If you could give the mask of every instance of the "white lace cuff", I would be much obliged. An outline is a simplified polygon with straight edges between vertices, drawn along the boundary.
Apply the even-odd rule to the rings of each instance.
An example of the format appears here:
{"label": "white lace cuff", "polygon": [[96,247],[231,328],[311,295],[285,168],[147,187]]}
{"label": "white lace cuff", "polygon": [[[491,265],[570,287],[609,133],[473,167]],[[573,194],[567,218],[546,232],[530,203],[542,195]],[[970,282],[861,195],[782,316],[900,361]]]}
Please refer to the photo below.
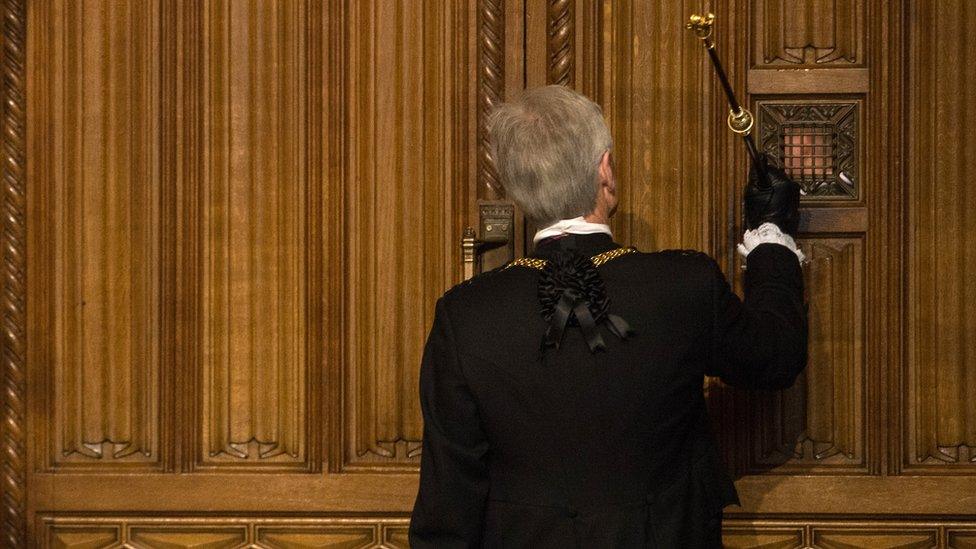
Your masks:
{"label": "white lace cuff", "polygon": [[805,261],[805,256],[802,251],[798,248],[794,240],[789,234],[783,233],[777,225],[768,222],[761,225],[756,229],[744,231],[743,240],[737,247],[738,252],[744,259],[755,247],[765,243],[772,243],[782,245],[794,252],[802,265]]}

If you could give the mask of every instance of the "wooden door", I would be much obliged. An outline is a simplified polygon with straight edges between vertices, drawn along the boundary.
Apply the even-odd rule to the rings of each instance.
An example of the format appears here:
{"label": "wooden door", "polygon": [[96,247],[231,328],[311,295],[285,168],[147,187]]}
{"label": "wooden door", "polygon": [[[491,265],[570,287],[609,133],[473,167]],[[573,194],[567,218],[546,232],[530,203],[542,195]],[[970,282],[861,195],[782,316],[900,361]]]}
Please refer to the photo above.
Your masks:
{"label": "wooden door", "polygon": [[[802,222],[812,329],[810,368],[794,389],[776,394],[740,394],[709,380],[710,402],[729,465],[736,473],[744,507],[727,509],[726,542],[734,547],[964,547],[976,543],[976,351],[972,320],[976,203],[966,178],[975,170],[973,44],[966,33],[976,22],[976,6],[966,0],[755,0],[647,2],[632,0],[342,0],[136,0],[2,0],[2,242],[2,420],[0,424],[0,545],[14,547],[405,547],[408,516],[416,490],[421,427],[416,392],[419,357],[436,296],[461,278],[460,234],[477,223],[478,204],[504,200],[488,154],[483,116],[494,103],[528,86],[562,82],[601,101],[612,125],[623,198],[614,226],[617,239],[647,249],[691,247],[711,252],[737,280],[738,196],[747,167],[742,147],[723,126],[726,108],[699,43],[681,27],[691,12],[709,9],[718,14],[717,45],[739,92],[757,116],[760,145],[786,161],[808,189]],[[519,222],[516,254],[523,253],[525,229]]]}
{"label": "wooden door", "polygon": [[690,14],[707,10],[717,14],[716,45],[739,95],[755,115],[758,145],[782,162],[808,193],[802,200],[801,246],[811,262],[805,267],[811,326],[809,367],[792,390],[767,394],[732,391],[714,379],[707,382],[710,406],[729,467],[735,472],[743,506],[726,508],[725,542],[732,547],[966,547],[976,543],[976,384],[976,336],[973,332],[976,206],[966,175],[976,167],[974,118],[976,46],[968,31],[976,22],[976,3],[958,0],[924,2],[865,0],[593,1],[527,0],[527,84],[561,83],[578,88],[602,103],[612,127],[623,195],[614,228],[617,239],[644,249],[695,248],[711,252],[737,282],[742,264],[733,251],[742,230],[739,205],[747,168],[744,146],[724,127],[728,108],[700,43],[683,26]]}

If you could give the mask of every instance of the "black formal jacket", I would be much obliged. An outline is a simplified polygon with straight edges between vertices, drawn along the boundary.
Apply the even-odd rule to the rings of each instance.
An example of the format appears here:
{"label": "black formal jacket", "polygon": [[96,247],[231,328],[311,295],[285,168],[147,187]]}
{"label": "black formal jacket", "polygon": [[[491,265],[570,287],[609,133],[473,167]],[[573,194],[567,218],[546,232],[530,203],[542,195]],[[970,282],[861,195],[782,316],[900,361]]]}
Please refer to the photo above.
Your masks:
{"label": "black formal jacket", "polygon": [[[722,508],[739,499],[716,451],[703,397],[703,375],[720,376],[727,384],[749,388],[781,389],[790,386],[805,364],[807,332],[801,270],[796,256],[784,246],[762,243],[748,257],[744,304],[732,291],[715,261],[700,252],[682,251],[625,254],[598,268],[610,300],[609,312],[625,319],[636,333],[623,341],[600,327],[608,349],[591,353],[579,328],[567,329],[561,347],[540,353],[545,327],[536,290],[540,270],[516,266],[482,274],[448,291],[436,304],[434,321],[424,353],[419,385],[424,423],[420,484],[409,533],[411,547],[522,547],[541,548],[720,547]],[[619,247],[607,234],[573,235],[540,244],[533,257],[545,258],[561,248],[590,256]]]}

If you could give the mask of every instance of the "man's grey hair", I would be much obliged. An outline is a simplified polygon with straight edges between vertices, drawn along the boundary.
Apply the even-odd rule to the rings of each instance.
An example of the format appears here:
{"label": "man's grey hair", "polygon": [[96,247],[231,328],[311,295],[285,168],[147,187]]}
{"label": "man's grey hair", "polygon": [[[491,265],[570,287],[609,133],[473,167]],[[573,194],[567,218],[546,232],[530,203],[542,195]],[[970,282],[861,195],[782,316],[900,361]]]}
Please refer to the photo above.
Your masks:
{"label": "man's grey hair", "polygon": [[488,122],[495,164],[506,193],[530,219],[541,225],[549,224],[558,220],[586,215],[594,209],[598,190],[598,171],[602,155],[612,148],[612,138],[599,106],[584,96],[566,87],[552,85],[529,90],[513,101],[498,105],[491,114]]}

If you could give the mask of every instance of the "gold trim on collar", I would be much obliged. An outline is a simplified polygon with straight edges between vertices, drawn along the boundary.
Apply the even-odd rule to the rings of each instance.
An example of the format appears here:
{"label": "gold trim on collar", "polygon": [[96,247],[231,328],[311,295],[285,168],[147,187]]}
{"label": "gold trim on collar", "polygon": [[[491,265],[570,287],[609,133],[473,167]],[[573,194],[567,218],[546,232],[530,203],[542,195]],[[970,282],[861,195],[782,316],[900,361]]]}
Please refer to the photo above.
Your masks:
{"label": "gold trim on collar", "polygon": [[[590,259],[594,266],[598,267],[621,256],[636,252],[636,248],[632,247],[620,247],[591,257]],[[544,269],[547,263],[546,259],[526,257],[513,260],[504,267],[504,270],[514,266],[520,266],[540,270]]]}

